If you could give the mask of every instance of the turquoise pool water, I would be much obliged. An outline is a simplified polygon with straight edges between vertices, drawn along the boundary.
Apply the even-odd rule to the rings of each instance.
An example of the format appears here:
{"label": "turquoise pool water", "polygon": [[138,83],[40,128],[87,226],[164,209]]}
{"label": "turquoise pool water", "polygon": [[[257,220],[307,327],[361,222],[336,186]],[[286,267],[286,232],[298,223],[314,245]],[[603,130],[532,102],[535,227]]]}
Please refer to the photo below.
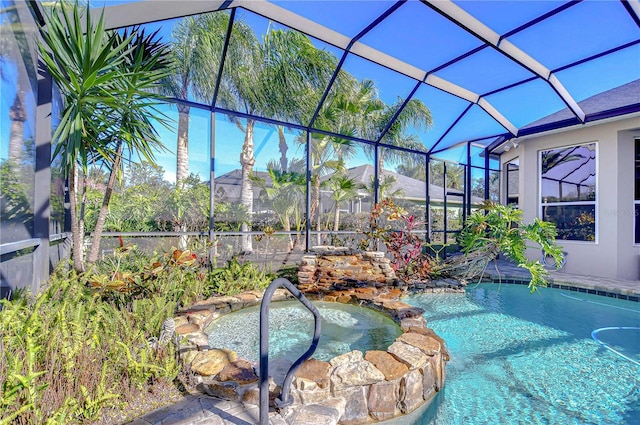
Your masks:
{"label": "turquoise pool water", "polygon": [[402,301],[424,308],[430,327],[446,340],[452,358],[447,366],[446,385],[416,423],[434,425],[481,424],[510,425],[521,424],[630,425],[640,424],[640,332],[636,329],[607,329],[597,333],[598,338],[619,354],[596,342],[591,335],[592,331],[602,328],[640,328],[640,303],[556,289],[544,288],[532,295],[523,285],[483,284],[469,287],[465,294],[423,294],[406,297]]}

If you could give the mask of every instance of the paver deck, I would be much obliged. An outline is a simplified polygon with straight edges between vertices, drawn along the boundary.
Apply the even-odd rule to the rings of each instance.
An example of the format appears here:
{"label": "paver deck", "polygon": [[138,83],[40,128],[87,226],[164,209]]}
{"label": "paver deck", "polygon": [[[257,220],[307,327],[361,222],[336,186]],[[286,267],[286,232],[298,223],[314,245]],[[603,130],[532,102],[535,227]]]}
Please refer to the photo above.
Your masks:
{"label": "paver deck", "polygon": [[[182,400],[171,405],[159,409],[130,422],[129,425],[254,425],[259,423],[259,407],[217,399],[206,395],[188,395]],[[565,272],[552,270],[549,277],[550,284],[565,289],[627,299],[634,301],[640,300],[640,280],[623,280],[571,274]],[[506,261],[499,260],[496,265],[490,264],[487,268],[485,275],[493,280],[512,281],[526,281],[529,277],[528,272]],[[285,419],[277,415],[271,415],[270,420],[270,425],[286,425]],[[316,425],[325,424],[330,422],[318,421]]]}

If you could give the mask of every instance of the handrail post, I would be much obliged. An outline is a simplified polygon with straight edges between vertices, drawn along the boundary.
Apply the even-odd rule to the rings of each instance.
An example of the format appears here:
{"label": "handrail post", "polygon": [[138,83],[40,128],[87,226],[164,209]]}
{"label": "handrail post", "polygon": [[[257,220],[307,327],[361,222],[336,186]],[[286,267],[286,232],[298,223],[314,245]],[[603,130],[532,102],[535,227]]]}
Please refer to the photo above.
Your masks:
{"label": "handrail post", "polygon": [[303,362],[312,356],[317,347],[320,335],[321,325],[320,314],[314,305],[288,280],[284,278],[278,278],[271,282],[265,292],[261,303],[260,314],[260,343],[259,354],[260,358],[259,371],[259,425],[268,425],[269,421],[269,371],[268,362],[269,340],[269,311],[271,300],[276,290],[281,287],[285,288],[305,306],[309,310],[314,314],[314,335],[311,345],[308,350],[297,359],[292,365],[285,377],[282,387],[282,392],[280,400],[276,400],[276,404],[281,408],[290,404],[289,395],[289,388],[295,372]]}

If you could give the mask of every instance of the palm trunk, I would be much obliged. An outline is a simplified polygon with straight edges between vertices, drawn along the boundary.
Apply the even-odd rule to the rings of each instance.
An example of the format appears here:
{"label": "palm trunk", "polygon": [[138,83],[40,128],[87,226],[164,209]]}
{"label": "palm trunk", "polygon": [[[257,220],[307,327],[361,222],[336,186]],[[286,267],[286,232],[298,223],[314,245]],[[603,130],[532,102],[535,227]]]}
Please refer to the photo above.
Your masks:
{"label": "palm trunk", "polygon": [[178,105],[179,117],[177,135],[177,145],[176,156],[177,160],[176,173],[176,184],[179,185],[188,175],[188,149],[189,127],[189,113],[190,109],[188,106]]}
{"label": "palm trunk", "polygon": [[247,119],[245,137],[240,158],[241,170],[242,174],[241,179],[241,185],[240,202],[246,209],[248,216],[248,220],[242,221],[241,230],[243,234],[241,237],[241,250],[245,253],[249,253],[253,252],[251,235],[248,233],[251,229],[250,223],[253,212],[253,187],[250,179],[255,162],[253,146],[254,120]]}
{"label": "palm trunk", "polygon": [[284,129],[282,126],[278,126],[279,144],[279,150],[281,155],[280,160],[281,172],[286,173],[287,171],[288,160],[287,156],[288,146],[285,138]]}
{"label": "palm trunk", "polygon": [[98,216],[92,239],[91,249],[87,261],[90,264],[94,263],[97,259],[100,251],[100,242],[108,210],[109,202],[115,186],[117,174],[121,163],[121,158],[123,147],[122,142],[118,142],[115,156],[110,173],[102,204]]}
{"label": "palm trunk", "polygon": [[83,241],[83,236],[79,224],[79,219],[77,207],[77,190],[78,168],[77,164],[73,164],[69,177],[69,197],[71,221],[72,239],[72,243],[73,247],[72,251],[73,267],[76,272],[81,273],[84,271],[83,251],[84,250]]}
{"label": "palm trunk", "polygon": [[19,165],[22,154],[22,150],[24,143],[24,123],[27,118],[22,99],[22,95],[19,88],[9,112],[10,122],[11,120],[9,143],[9,159],[16,162],[14,163]]}
{"label": "palm trunk", "polygon": [[[320,232],[321,228],[321,196],[320,187],[321,183],[319,174],[314,181],[314,192],[315,198],[314,203],[316,207],[315,209],[316,215],[316,227],[315,229],[317,233],[317,245],[322,245]],[[313,218],[314,214],[311,215]]]}
{"label": "palm trunk", "polygon": [[333,231],[336,231],[336,233],[339,229],[339,214],[340,212],[339,207],[339,203],[340,202],[336,201],[334,215],[334,220]]}
{"label": "palm trunk", "polygon": [[85,253],[84,249],[85,239],[85,213],[87,202],[88,175],[85,171],[83,174],[81,190],[81,196],[80,211],[78,215],[78,222],[79,234],[81,235],[83,246],[83,259]]}
{"label": "palm trunk", "polygon": [[[288,213],[284,214],[283,221],[283,229],[286,233],[291,231],[290,218]],[[292,237],[289,233],[287,236],[288,240],[288,249],[289,251],[293,250],[293,246],[294,246]]]}

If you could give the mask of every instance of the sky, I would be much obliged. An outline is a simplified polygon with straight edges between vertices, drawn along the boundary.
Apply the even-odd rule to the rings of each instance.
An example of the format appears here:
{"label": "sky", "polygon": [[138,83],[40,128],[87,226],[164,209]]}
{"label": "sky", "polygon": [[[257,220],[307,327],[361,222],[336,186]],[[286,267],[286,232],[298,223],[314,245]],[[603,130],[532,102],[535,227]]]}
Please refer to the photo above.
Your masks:
{"label": "sky", "polygon": [[[437,66],[483,44],[479,40],[419,2],[409,0],[360,39],[363,43],[410,64],[479,94],[486,94],[501,87],[534,76],[531,72],[522,68],[492,48],[486,48],[443,69]],[[549,69],[558,69],[572,62],[617,46],[640,39],[640,31],[619,1],[589,1],[578,4],[551,18],[511,36],[507,39]],[[463,140],[478,139],[506,132],[504,128],[476,104],[462,117],[468,105],[466,101],[427,85],[422,85],[414,95],[430,108],[435,123],[429,131],[416,133],[428,147],[438,142],[437,150]],[[640,78],[640,43],[612,55],[555,73],[572,97],[579,101],[598,93]],[[395,2],[386,0],[334,1],[329,2],[283,0],[274,3],[352,38]],[[548,83],[539,79],[501,92],[486,95],[485,99],[500,110],[506,118],[519,127],[566,107]],[[534,18],[562,5],[560,1],[459,1],[454,3],[476,17],[498,34],[504,34]],[[348,55],[343,68],[358,78],[369,78],[376,81],[380,98],[389,104],[407,96],[416,84],[415,80],[367,61],[354,55]],[[192,116],[190,167],[208,179],[208,125],[201,116]],[[221,174],[237,164],[242,135],[233,125],[223,120],[216,125],[216,136],[219,141],[226,138],[234,149],[219,149],[216,153],[216,175]],[[251,24],[260,39],[270,24],[268,20],[247,11],[240,11],[239,17]],[[6,117],[11,103],[11,74],[9,80],[2,80],[2,97],[0,117]],[[158,156],[159,163],[166,171],[166,179],[175,179],[175,156],[164,153]],[[9,124],[2,118],[0,159],[6,157]],[[148,25],[151,29],[160,28],[162,37],[169,40],[174,21]],[[175,151],[175,133],[160,129],[162,140],[171,151]],[[260,148],[260,142],[275,137],[267,128],[263,134],[256,134],[256,153]],[[312,40],[316,46],[341,56],[339,49],[317,40]],[[278,157],[269,151],[274,143],[264,143],[258,157]],[[447,159],[458,160],[460,155],[456,150]],[[107,6],[128,2],[107,0]],[[101,5],[102,1],[91,1],[92,7]],[[166,0],[148,0],[160,4]],[[290,146],[296,146],[291,135]],[[449,128],[458,120],[454,129]]]}

